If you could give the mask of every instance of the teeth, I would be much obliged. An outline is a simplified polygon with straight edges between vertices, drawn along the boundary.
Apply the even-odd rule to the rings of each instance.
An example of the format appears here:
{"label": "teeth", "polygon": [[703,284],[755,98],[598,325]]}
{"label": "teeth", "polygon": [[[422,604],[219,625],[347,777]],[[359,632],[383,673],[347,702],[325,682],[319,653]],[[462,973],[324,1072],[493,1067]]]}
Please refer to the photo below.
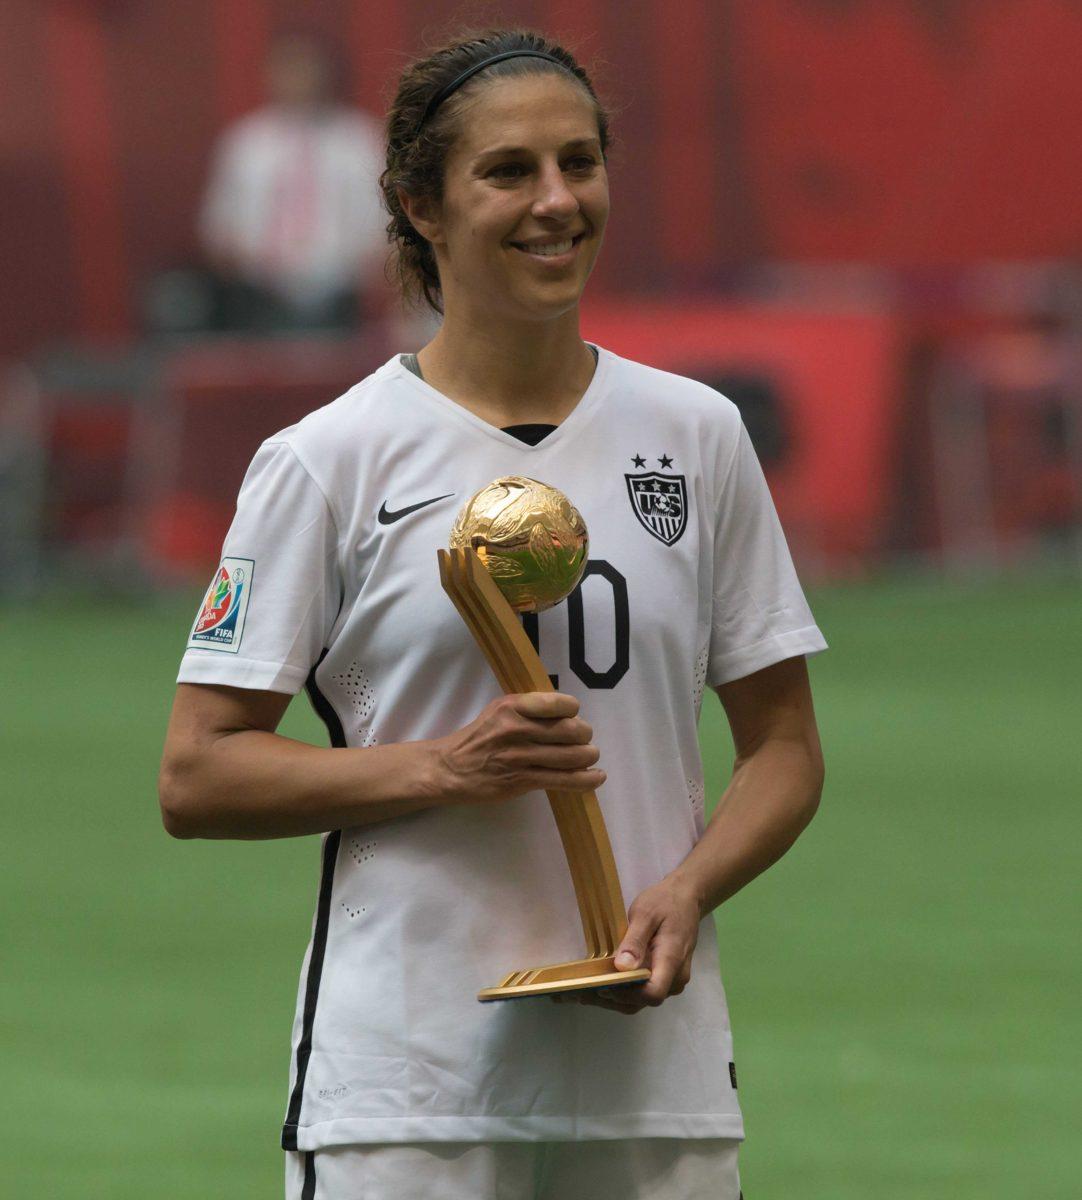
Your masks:
{"label": "teeth", "polygon": [[573,244],[573,239],[569,238],[564,241],[534,245],[527,245],[523,247],[528,253],[544,256],[558,256],[569,252]]}

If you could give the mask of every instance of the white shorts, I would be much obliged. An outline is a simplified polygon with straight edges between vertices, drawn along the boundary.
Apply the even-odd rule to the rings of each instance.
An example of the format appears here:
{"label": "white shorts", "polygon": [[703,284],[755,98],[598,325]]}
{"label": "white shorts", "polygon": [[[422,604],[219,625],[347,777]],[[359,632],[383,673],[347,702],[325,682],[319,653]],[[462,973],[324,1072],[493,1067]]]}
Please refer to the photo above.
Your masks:
{"label": "white shorts", "polygon": [[738,1142],[727,1139],[644,1138],[571,1142],[421,1143],[350,1145],[286,1154],[286,1200],[738,1200],[741,1194],[737,1164]]}

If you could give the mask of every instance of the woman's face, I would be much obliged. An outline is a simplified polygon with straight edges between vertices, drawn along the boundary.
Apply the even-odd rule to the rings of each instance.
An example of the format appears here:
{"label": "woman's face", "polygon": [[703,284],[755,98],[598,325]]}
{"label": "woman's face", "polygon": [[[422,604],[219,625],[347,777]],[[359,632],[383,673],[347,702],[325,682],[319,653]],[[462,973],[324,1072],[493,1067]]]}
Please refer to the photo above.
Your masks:
{"label": "woman's face", "polygon": [[463,308],[492,319],[547,320],[576,307],[599,250],[609,210],[608,186],[593,103],[581,87],[556,75],[544,74],[491,82],[466,101],[458,118],[460,131],[446,162],[443,200],[435,206],[431,237],[440,271],[445,311]]}

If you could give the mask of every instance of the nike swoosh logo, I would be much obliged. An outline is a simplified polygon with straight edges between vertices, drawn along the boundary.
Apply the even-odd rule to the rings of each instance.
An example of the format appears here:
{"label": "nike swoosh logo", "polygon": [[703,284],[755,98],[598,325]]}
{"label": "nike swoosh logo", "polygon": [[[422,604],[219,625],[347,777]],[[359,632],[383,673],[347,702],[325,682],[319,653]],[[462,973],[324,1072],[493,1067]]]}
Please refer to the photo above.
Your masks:
{"label": "nike swoosh logo", "polygon": [[378,514],[378,522],[383,525],[389,525],[394,523],[406,516],[441,500],[455,496],[455,492],[440,496],[420,502],[396,511],[389,511],[384,501]]}

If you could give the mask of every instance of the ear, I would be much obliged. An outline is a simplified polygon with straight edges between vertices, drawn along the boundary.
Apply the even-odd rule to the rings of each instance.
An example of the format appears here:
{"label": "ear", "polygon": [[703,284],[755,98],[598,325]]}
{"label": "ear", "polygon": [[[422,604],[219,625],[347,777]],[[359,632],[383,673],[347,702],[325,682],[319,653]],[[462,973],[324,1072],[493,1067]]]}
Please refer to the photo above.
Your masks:
{"label": "ear", "polygon": [[418,234],[432,244],[442,241],[442,227],[439,202],[431,196],[411,196],[398,188],[396,194],[404,212]]}

